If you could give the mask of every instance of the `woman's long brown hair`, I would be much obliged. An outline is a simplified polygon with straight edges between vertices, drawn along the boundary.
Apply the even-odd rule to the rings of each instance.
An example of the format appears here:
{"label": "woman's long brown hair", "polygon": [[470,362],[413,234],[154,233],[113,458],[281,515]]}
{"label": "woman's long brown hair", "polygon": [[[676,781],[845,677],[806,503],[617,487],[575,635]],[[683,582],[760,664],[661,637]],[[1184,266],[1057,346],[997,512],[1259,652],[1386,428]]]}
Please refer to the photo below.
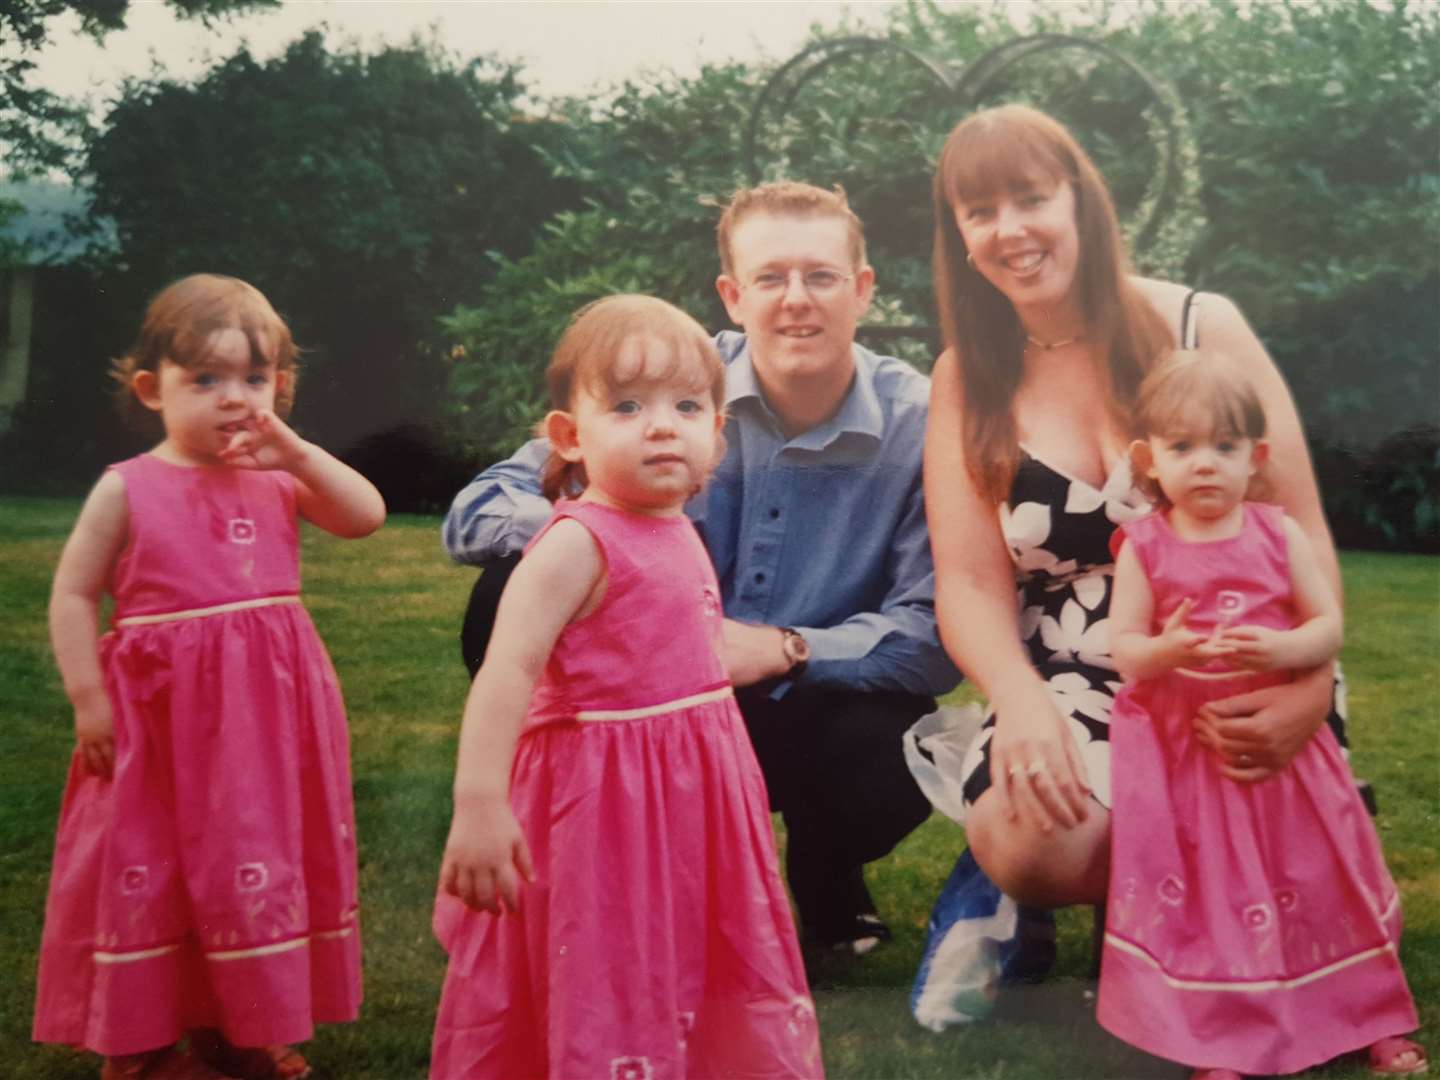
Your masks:
{"label": "woman's long brown hair", "polygon": [[966,261],[968,252],[955,219],[955,204],[980,201],[1030,184],[1041,177],[1072,184],[1079,248],[1076,283],[1087,338],[1107,359],[1111,416],[1121,431],[1130,431],[1129,415],[1140,382],[1161,353],[1175,344],[1168,325],[1129,281],[1129,265],[1111,196],[1093,163],[1064,126],[1040,111],[1019,104],[979,111],[955,127],[942,150],[933,185],[934,224],[933,279],[944,344],[956,354],[964,395],[963,439],[968,469],[980,493],[996,505],[1006,498],[1020,460],[1012,403],[1021,380],[1025,332],[1010,301]]}

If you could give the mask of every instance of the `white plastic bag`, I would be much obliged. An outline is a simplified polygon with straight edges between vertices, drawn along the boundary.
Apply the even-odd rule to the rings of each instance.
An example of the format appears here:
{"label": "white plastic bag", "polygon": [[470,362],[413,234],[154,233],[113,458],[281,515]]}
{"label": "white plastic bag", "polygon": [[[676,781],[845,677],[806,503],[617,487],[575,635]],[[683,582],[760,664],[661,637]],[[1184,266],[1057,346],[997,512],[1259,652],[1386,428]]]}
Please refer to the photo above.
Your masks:
{"label": "white plastic bag", "polygon": [[963,763],[971,743],[978,734],[985,713],[978,704],[944,706],[916,721],[902,737],[907,764],[919,787],[936,809],[963,825],[964,818],[963,779]]}

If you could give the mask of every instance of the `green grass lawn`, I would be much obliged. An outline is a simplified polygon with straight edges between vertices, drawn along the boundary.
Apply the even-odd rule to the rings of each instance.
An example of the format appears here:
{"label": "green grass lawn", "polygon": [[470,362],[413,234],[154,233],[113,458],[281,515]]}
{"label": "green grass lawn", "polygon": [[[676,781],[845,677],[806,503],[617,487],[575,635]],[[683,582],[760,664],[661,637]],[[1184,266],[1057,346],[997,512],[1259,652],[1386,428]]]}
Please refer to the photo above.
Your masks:
{"label": "green grass lawn", "polygon": [[[306,598],[339,670],[350,712],[360,836],[366,999],[360,1023],[322,1029],[306,1050],[320,1077],[389,1079],[423,1077],[444,959],[429,930],[430,903],[446,828],[454,741],[466,683],[455,637],[473,573],[451,565],[438,546],[438,519],[398,516],[375,537],[347,543],[307,529],[304,541]],[[828,1074],[835,1077],[1051,1080],[1074,1077],[1179,1077],[1179,1069],[1134,1054],[1097,1029],[1083,1005],[1091,916],[1080,910],[1061,912],[1061,954],[1056,978],[1012,1002],[1005,1019],[937,1036],[920,1029],[909,1017],[905,999],[922,944],[928,908],[964,842],[959,827],[936,815],[871,872],[873,892],[896,932],[895,943],[862,961],[821,971],[815,987]],[[1440,558],[1346,554],[1348,672],[1355,771],[1375,783],[1380,803],[1379,827],[1405,902],[1404,961],[1423,1018],[1422,1040],[1440,1056],[1440,624]],[[22,1078],[89,1078],[99,1071],[95,1056],[28,1044],[34,974],[55,821],[72,739],[70,715],[50,655],[44,617],[50,574],[79,505],[73,500],[0,499],[0,598],[0,677],[5,705],[0,738],[0,969],[11,972],[0,984],[0,1075]],[[1310,1074],[1342,1079],[1369,1075],[1353,1060]]]}

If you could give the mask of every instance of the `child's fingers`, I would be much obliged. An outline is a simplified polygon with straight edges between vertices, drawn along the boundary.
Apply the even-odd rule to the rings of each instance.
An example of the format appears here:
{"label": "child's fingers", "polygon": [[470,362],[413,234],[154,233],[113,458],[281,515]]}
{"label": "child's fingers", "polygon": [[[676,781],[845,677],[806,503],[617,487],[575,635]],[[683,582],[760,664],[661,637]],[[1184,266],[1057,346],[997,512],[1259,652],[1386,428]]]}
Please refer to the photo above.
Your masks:
{"label": "child's fingers", "polygon": [[1195,644],[1192,648],[1192,654],[1197,660],[1207,661],[1232,657],[1235,650],[1230,646],[1222,642],[1205,639]]}
{"label": "child's fingers", "polygon": [[86,772],[103,779],[110,779],[113,773],[114,753],[112,737],[99,736],[82,738],[79,742],[79,747],[83,764]]}
{"label": "child's fingers", "polygon": [[114,761],[114,738],[106,736],[97,741],[96,751],[100,766],[99,776],[109,780],[113,775]]}
{"label": "child's fingers", "polygon": [[1261,636],[1260,628],[1246,625],[1226,627],[1220,636],[1225,639],[1236,641],[1242,641],[1251,642],[1259,640]]}
{"label": "child's fingers", "polygon": [[439,888],[442,893],[459,898],[458,883],[458,865],[448,854],[443,858],[440,873]]}
{"label": "child's fingers", "polygon": [[462,865],[457,872],[457,895],[467,907],[477,910],[494,910],[494,902],[488,880],[489,872]]}
{"label": "child's fingers", "polygon": [[[521,905],[520,879],[513,867],[504,867],[495,876],[496,890],[499,900],[503,900],[504,910],[510,912],[519,912]],[[497,903],[497,912],[500,910]]]}
{"label": "child's fingers", "polygon": [[102,770],[103,766],[96,748],[89,740],[81,742],[79,747],[85,772],[94,776],[104,776]]}
{"label": "child's fingers", "polygon": [[476,907],[498,915],[502,913],[501,900],[502,894],[500,876],[495,870],[489,867],[483,867],[476,870],[474,876],[477,901]]}
{"label": "child's fingers", "polygon": [[532,856],[528,844],[522,835],[516,844],[515,857],[515,863],[526,882],[532,883],[536,880]]}
{"label": "child's fingers", "polygon": [[1165,622],[1162,633],[1171,633],[1181,629],[1194,606],[1193,598],[1186,597],[1180,603]]}

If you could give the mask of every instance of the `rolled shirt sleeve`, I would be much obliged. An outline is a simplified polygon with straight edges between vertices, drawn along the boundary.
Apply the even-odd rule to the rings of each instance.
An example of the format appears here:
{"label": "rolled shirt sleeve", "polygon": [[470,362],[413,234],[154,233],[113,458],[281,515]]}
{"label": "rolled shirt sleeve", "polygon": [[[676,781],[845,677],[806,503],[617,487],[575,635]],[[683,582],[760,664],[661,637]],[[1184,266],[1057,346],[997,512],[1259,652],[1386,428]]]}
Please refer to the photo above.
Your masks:
{"label": "rolled shirt sleeve", "polygon": [[[835,417],[793,437],[786,436],[762,399],[744,335],[724,331],[715,340],[727,365],[726,453],[707,488],[686,505],[715,563],[727,618],[793,628],[804,634],[812,653],[802,685],[908,692],[930,696],[950,690],[961,679],[939,642],[934,612],[934,575],[921,488],[921,458],[929,381],[907,364],[855,346],[856,379]],[[486,469],[456,495],[442,527],[443,546],[457,562],[477,564],[520,551],[550,517],[552,506],[540,493],[540,473],[549,454],[548,442],[537,438],[505,461]]]}
{"label": "rolled shirt sleeve", "polygon": [[554,506],[541,494],[540,475],[551,450],[547,440],[535,439],[526,443],[510,458],[484,470],[456,495],[442,525],[442,544],[456,562],[476,565],[519,552],[550,518]]}

